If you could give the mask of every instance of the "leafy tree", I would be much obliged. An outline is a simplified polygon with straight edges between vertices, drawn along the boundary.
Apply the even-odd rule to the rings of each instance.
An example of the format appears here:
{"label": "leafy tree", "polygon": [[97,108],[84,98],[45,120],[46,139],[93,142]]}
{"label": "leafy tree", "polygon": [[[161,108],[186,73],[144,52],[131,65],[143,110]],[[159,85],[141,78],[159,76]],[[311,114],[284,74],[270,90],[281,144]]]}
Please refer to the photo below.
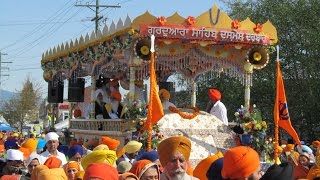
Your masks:
{"label": "leafy tree", "polygon": [[[229,0],[227,4],[227,12],[232,19],[245,20],[248,16],[254,23],[264,23],[269,19],[277,29],[278,37],[278,43],[280,46],[280,63],[284,81],[291,120],[291,122],[302,140],[314,140],[320,136],[320,124],[318,118],[320,115],[320,105],[318,101],[320,98],[320,72],[318,68],[320,64],[319,58],[320,36],[318,35],[320,31],[320,1],[316,0],[281,0],[277,1],[271,0]],[[268,121],[268,124],[273,124],[273,109],[275,98],[275,65],[276,53],[271,50],[269,63],[263,70],[255,70],[253,74],[253,85],[251,88],[251,103],[256,104],[263,114],[263,119]],[[230,121],[234,119],[234,113],[239,106],[244,103],[244,86],[239,82],[222,74],[219,78],[215,78],[210,80],[203,78],[198,82],[197,97],[197,106],[204,111],[208,98],[208,90],[210,87],[220,89],[223,96],[222,100],[225,104],[228,110],[228,117]],[[178,105],[187,103],[189,105],[191,95],[189,87],[186,91],[179,92],[176,97]]]}
{"label": "leafy tree", "polygon": [[23,87],[21,91],[20,91],[10,100],[4,103],[4,111],[3,115],[6,120],[13,126],[21,130],[23,126],[33,121],[37,120],[38,116],[38,103],[40,99],[40,87],[33,83],[33,82],[30,78],[28,76],[23,84]]}
{"label": "leafy tree", "polygon": [[[253,22],[262,23],[269,19],[277,28],[280,48],[281,65],[285,86],[291,121],[293,125],[300,135],[301,139],[309,140],[313,140],[319,137],[320,133],[318,117],[320,116],[318,99],[320,95],[319,85],[319,52],[320,38],[318,35],[320,28],[317,24],[320,24],[320,1],[314,0],[282,0],[278,1],[268,0],[258,0],[260,1],[250,0],[245,1],[237,0],[231,0],[228,5],[230,10],[229,14],[235,19],[243,20],[247,17],[251,18]],[[273,117],[273,109],[275,86],[275,53],[270,56],[271,61],[266,68],[254,74],[252,93],[252,100],[256,102],[259,108],[263,107],[262,111],[266,117],[272,121]]]}

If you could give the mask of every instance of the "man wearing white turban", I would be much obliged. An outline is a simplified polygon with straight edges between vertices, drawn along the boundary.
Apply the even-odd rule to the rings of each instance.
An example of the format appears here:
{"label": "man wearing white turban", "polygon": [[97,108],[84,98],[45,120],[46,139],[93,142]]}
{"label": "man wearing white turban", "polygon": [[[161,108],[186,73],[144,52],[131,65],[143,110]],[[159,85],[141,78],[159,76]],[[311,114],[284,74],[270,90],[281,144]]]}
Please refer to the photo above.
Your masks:
{"label": "man wearing white turban", "polygon": [[67,163],[67,161],[65,155],[57,150],[57,149],[59,145],[59,135],[57,133],[53,132],[50,132],[45,135],[45,137],[47,150],[40,154],[43,158],[44,161],[48,159],[48,158],[53,156],[56,157],[61,160],[62,164],[63,165]]}
{"label": "man wearing white turban", "polygon": [[104,97],[104,93],[102,89],[97,89],[95,92],[95,98],[96,96],[95,103],[95,118],[98,119],[110,119],[110,116],[109,116],[107,111],[105,107]]}

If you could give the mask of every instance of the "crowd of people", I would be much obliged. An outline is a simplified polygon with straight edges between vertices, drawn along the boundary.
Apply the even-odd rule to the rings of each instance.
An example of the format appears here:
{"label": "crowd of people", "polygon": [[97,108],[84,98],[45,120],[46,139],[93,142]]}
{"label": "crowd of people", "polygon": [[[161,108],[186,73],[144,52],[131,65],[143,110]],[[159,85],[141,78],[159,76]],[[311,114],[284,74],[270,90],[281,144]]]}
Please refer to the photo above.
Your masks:
{"label": "crowd of people", "polygon": [[55,132],[49,132],[45,134],[35,134],[31,133],[24,137],[19,133],[0,133],[0,180],[17,180],[21,179],[42,180],[145,180],[177,180],[181,179],[186,180],[225,180],[230,179],[247,180],[280,180],[303,179],[320,179],[320,141],[314,141],[311,147],[305,145],[299,146],[300,145],[289,144],[279,147],[279,155],[281,162],[270,166],[266,171],[262,171],[259,154],[253,149],[247,146],[238,146],[230,148],[224,153],[218,152],[205,158],[193,166],[190,160],[192,146],[189,138],[179,135],[166,138],[159,143],[156,149],[149,151],[142,149],[142,143],[134,140],[129,141],[125,145],[121,145],[120,141],[110,137],[103,136],[98,140],[94,142],[84,142],[81,140],[73,139],[68,146],[59,143],[59,135]]}

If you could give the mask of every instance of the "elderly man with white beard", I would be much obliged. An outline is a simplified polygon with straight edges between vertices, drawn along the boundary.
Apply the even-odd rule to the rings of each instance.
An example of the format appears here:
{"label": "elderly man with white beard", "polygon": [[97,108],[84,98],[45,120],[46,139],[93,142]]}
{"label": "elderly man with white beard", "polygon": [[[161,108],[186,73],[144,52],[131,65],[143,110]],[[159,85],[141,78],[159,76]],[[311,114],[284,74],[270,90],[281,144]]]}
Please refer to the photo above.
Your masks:
{"label": "elderly man with white beard", "polygon": [[171,137],[164,140],[159,144],[157,148],[159,157],[161,164],[164,168],[164,170],[160,177],[160,180],[198,180],[198,178],[191,176],[186,173],[187,167],[187,161],[189,160],[191,148],[191,142],[188,138],[181,136],[177,136],[175,137]]}

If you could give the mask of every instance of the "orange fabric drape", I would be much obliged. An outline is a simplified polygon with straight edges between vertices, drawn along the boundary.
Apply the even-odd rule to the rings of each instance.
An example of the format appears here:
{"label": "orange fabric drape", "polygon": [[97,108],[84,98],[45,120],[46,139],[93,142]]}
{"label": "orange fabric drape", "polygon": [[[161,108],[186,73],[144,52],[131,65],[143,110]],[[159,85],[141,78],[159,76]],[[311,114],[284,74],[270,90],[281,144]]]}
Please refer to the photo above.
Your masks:
{"label": "orange fabric drape", "polygon": [[158,94],[158,90],[157,85],[156,75],[154,67],[155,65],[154,52],[151,52],[150,63],[150,99],[149,103],[148,108],[147,120],[143,130],[148,130],[148,141],[147,150],[150,151],[151,149],[151,142],[152,130],[152,126],[158,122],[164,115],[162,104]]}
{"label": "orange fabric drape", "polygon": [[[284,129],[293,138],[297,144],[301,145],[301,143],[298,135],[295,130],[292,126],[290,119],[287,102],[285,92],[284,84],[280,67],[280,65],[279,61],[277,61],[277,65],[276,94],[274,109],[274,119],[276,127],[280,127]],[[276,139],[276,140],[278,144],[278,139]],[[276,128],[276,133],[278,133]]]}

